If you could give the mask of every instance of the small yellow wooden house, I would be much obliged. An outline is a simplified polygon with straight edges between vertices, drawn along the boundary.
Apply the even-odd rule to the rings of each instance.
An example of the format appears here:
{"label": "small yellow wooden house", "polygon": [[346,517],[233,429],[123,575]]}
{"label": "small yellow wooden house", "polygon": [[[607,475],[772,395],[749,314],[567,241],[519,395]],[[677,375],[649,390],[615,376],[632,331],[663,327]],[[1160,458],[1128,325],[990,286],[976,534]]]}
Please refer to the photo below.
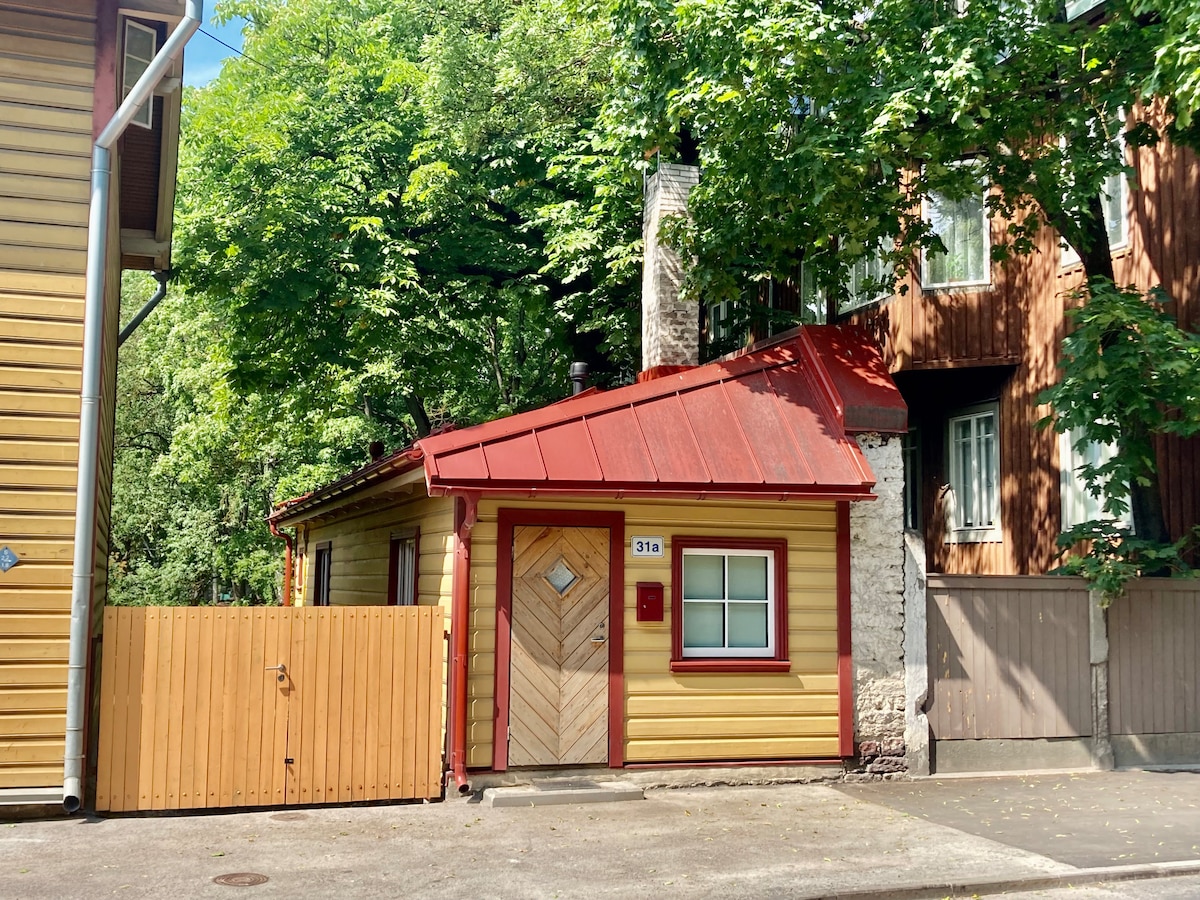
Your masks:
{"label": "small yellow wooden house", "polygon": [[[517,769],[762,763],[844,763],[864,740],[903,742],[903,679],[900,638],[903,597],[899,435],[906,429],[906,410],[867,333],[831,326],[799,330],[720,362],[647,371],[641,383],[607,391],[590,390],[555,404],[474,427],[436,434],[282,507],[272,517],[276,528],[295,530],[294,602],[301,604],[426,604],[442,606],[451,645],[447,678],[448,777],[464,790],[473,772],[499,773]],[[852,567],[879,574],[855,585]]]}
{"label": "small yellow wooden house", "polygon": [[[0,0],[0,711],[0,803],[60,802],[63,797],[72,583],[92,614],[102,606],[105,591],[120,274],[122,268],[165,270],[169,265],[179,119],[181,58],[151,65],[186,18],[185,0]],[[91,396],[95,438],[81,447],[81,389],[85,384],[85,298],[88,293],[89,231],[108,235],[93,247],[95,341],[93,370],[100,388]],[[124,96],[141,89],[138,78],[150,68],[163,69],[153,97],[132,111],[132,122],[119,137],[111,125]],[[96,212],[95,149],[108,127],[113,143],[101,156],[111,168],[103,229],[89,228],[89,211]],[[88,486],[88,558],[95,566],[78,572],[77,495],[81,460],[87,460]],[[86,682],[86,660],[76,667],[80,686]]]}

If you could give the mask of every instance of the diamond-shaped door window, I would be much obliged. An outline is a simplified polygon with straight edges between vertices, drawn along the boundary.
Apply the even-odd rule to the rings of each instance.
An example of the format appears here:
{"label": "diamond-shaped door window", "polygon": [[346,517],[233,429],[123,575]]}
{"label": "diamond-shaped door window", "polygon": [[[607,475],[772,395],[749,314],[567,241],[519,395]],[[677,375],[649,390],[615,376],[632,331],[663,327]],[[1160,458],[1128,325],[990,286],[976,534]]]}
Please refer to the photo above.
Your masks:
{"label": "diamond-shaped door window", "polygon": [[564,596],[571,587],[579,580],[579,576],[574,573],[566,564],[561,555],[554,565],[544,573],[543,577],[560,596]]}

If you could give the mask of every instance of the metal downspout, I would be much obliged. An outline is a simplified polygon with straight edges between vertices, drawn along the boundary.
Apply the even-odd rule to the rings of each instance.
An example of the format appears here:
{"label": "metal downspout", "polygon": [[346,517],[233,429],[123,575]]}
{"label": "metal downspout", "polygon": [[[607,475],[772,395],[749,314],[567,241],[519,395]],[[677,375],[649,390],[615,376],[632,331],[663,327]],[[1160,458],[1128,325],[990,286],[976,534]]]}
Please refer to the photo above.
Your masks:
{"label": "metal downspout", "polygon": [[470,790],[466,769],[466,753],[468,650],[470,591],[471,533],[477,519],[479,497],[473,494],[455,498],[455,552],[452,577],[451,642],[452,647],[449,720],[451,735],[450,773],[459,792],[466,793]]}
{"label": "metal downspout", "polygon": [[292,605],[292,593],[294,558],[294,540],[292,536],[280,531],[272,518],[268,517],[267,521],[270,532],[273,536],[285,542],[284,568],[282,586],[281,606],[287,607]]}
{"label": "metal downspout", "polygon": [[69,647],[64,764],[63,805],[68,814],[81,808],[83,795],[84,729],[87,701],[87,672],[94,570],[96,506],[100,419],[105,277],[107,261],[112,149],[142,104],[150,100],[159,82],[203,20],[203,0],[186,0],[185,15],[95,141],[93,148],[85,285],[85,302],[79,451]]}
{"label": "metal downspout", "polygon": [[158,281],[159,287],[127,325],[121,331],[118,337],[118,349],[124,343],[164,298],[166,294],[168,282],[172,275],[172,271],[169,269],[152,273],[153,277]]}

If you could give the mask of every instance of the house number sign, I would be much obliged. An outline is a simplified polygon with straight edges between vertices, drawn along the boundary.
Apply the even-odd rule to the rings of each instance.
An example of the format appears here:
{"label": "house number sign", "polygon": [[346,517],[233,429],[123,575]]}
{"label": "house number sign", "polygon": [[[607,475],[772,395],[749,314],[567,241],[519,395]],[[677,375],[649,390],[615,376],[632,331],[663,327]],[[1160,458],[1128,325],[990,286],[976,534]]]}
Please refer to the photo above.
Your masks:
{"label": "house number sign", "polygon": [[631,557],[664,557],[664,538],[660,536],[632,536],[630,540]]}

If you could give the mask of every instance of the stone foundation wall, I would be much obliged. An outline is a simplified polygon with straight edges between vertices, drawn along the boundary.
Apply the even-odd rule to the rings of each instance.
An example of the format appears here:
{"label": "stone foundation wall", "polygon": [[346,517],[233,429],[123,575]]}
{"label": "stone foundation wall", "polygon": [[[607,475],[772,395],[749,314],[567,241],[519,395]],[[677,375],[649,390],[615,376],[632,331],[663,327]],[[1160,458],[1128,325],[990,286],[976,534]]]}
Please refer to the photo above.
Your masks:
{"label": "stone foundation wall", "polygon": [[903,464],[900,435],[860,434],[857,439],[876,477],[876,500],[852,503],[850,510],[851,546],[851,624],[855,703],[855,740],[863,774],[881,775],[906,771],[905,748],[905,705],[906,695],[904,653],[905,554],[903,516]]}

